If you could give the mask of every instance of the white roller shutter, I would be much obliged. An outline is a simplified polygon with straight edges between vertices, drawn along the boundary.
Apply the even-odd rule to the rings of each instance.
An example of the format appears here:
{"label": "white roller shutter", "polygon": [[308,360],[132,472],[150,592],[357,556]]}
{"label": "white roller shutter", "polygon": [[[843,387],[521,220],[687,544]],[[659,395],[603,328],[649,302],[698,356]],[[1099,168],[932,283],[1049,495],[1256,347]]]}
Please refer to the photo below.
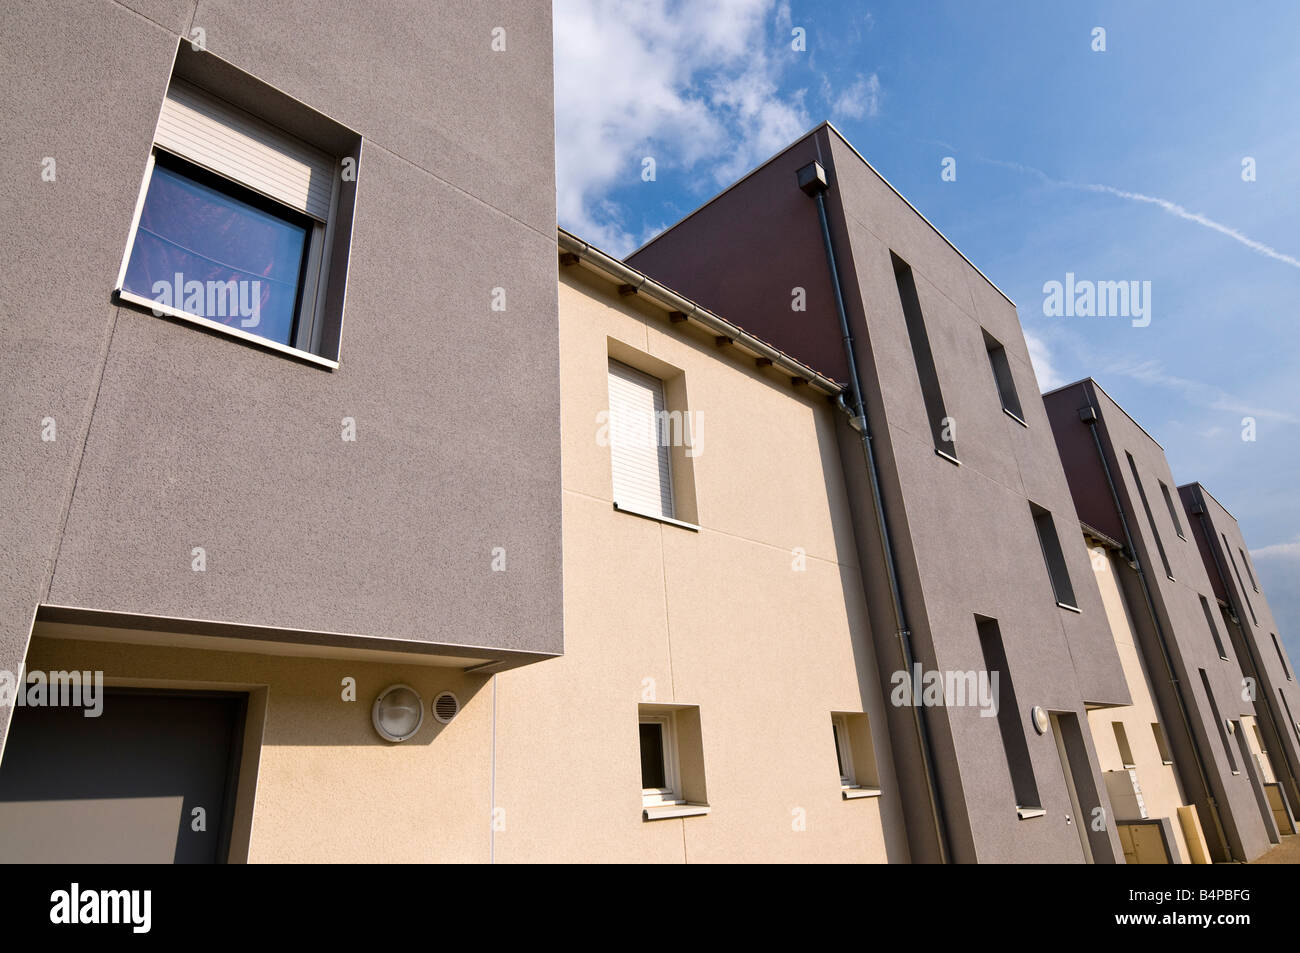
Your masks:
{"label": "white roller shutter", "polygon": [[611,450],[614,501],[621,507],[652,515],[673,518],[674,512],[669,453],[661,426],[666,409],[662,380],[610,359],[609,364],[609,434]]}
{"label": "white roller shutter", "polygon": [[334,163],[330,156],[204,91],[182,81],[173,81],[166,96],[155,136],[156,144],[216,173],[233,180],[323,222],[327,220],[333,186]]}

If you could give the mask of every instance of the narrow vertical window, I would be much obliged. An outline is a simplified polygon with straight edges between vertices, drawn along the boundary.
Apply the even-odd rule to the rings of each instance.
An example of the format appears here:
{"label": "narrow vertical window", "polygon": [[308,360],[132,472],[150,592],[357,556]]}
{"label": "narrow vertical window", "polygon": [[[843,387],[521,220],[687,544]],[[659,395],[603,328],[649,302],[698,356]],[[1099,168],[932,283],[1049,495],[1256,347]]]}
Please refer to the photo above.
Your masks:
{"label": "narrow vertical window", "polygon": [[1133,767],[1135,763],[1133,755],[1123,723],[1117,721],[1111,723],[1123,765],[1126,767]]}
{"label": "narrow vertical window", "polygon": [[1259,588],[1252,571],[1249,559],[1244,550],[1239,547],[1238,552],[1241,557],[1242,564],[1245,569],[1253,590],[1258,592]]}
{"label": "narrow vertical window", "polygon": [[1015,386],[1008,357],[1004,346],[990,335],[987,331],[982,331],[985,344],[993,376],[1001,402],[1002,408],[1019,422],[1024,423],[1024,415]]}
{"label": "narrow vertical window", "polygon": [[955,433],[944,403],[927,331],[921,310],[912,270],[908,264],[891,252],[895,276],[908,334],[936,452],[956,462]]}
{"label": "narrow vertical window", "polygon": [[1239,589],[1250,614],[1254,625],[1258,626],[1259,624],[1250,599],[1246,592],[1245,586],[1235,558],[1227,541],[1225,535],[1221,534],[1221,539],[1223,543],[1224,551],[1232,565]]}
{"label": "narrow vertical window", "polygon": [[1041,804],[1013,683],[1007,662],[999,625],[995,619],[976,616],[977,629],[986,670],[992,680],[993,673],[997,673],[997,717],[1017,807],[1020,811],[1041,809]]}
{"label": "narrow vertical window", "polygon": [[609,402],[608,432],[611,451],[614,502],[617,507],[643,515],[671,519],[675,517],[670,461],[670,450],[665,425],[668,420],[662,380],[611,359],[608,372]]}
{"label": "narrow vertical window", "polygon": [[1215,700],[1205,669],[1198,669],[1200,676],[1225,752],[1231,771],[1235,774],[1240,773],[1227,735],[1226,725]]}
{"label": "narrow vertical window", "polygon": [[1208,602],[1205,596],[1199,594],[1199,599],[1211,634],[1218,653],[1219,657],[1226,660],[1228,657],[1225,647],[1214,622],[1212,613]]}
{"label": "narrow vertical window", "polygon": [[1066,608],[1077,609],[1075,595],[1064,556],[1051,513],[1031,502],[1030,508],[1057,604]]}
{"label": "narrow vertical window", "polygon": [[1180,519],[1170,491],[1167,485],[1162,481],[1158,481],[1172,521],[1178,536],[1183,539],[1186,539]]}
{"label": "narrow vertical window", "polygon": [[1157,722],[1151,724],[1153,733],[1159,754],[1163,764],[1169,765],[1173,763],[1173,759],[1164,730],[1161,724]]}
{"label": "narrow vertical window", "polygon": [[1274,633],[1270,633],[1275,650],[1283,670],[1288,680],[1293,680],[1286,658],[1279,641],[1278,636]]}
{"label": "narrow vertical window", "polygon": [[1173,580],[1174,578],[1161,537],[1157,528],[1151,508],[1133,458],[1130,454],[1126,453],[1127,458],[1138,493],[1165,572],[1168,578]]}

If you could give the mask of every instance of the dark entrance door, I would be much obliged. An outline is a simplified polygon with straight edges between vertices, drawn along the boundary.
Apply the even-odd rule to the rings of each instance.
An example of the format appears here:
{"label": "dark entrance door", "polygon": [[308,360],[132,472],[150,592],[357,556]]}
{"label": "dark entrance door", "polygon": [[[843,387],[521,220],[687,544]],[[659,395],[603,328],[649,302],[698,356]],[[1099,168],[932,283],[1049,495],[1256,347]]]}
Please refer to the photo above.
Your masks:
{"label": "dark entrance door", "polygon": [[227,860],[247,696],[229,693],[106,689],[101,716],[87,719],[80,708],[15,708],[0,770],[0,863],[75,862],[218,863]]}

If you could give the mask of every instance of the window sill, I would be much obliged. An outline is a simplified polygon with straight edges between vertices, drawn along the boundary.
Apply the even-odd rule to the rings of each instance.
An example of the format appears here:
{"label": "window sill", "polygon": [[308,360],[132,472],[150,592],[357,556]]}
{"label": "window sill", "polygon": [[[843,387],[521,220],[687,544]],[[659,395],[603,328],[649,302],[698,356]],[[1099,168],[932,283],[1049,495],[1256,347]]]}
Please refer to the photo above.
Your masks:
{"label": "window sill", "polygon": [[650,821],[680,817],[704,815],[710,813],[710,806],[703,804],[681,803],[662,803],[643,806],[643,821]]}
{"label": "window sill", "polygon": [[1028,425],[1024,419],[1010,410],[1004,407],[1003,412],[1009,417],[1027,429]]}
{"label": "window sill", "polygon": [[1175,761],[1170,760],[1165,760],[1160,763],[1166,766],[1173,766]]}
{"label": "window sill", "polygon": [[938,456],[957,466],[962,466],[961,461],[955,457],[935,447],[934,453]]}
{"label": "window sill", "polygon": [[338,362],[249,333],[236,328],[171,307],[119,288],[114,293],[118,300],[147,309],[155,315],[173,317],[239,340],[335,371],[341,366]]}
{"label": "window sill", "polygon": [[1078,614],[1082,614],[1082,610],[1075,606],[1070,604],[1058,601],[1056,604],[1058,607]]}
{"label": "window sill", "polygon": [[1028,819],[1045,816],[1046,810],[1040,807],[1027,807],[1017,806],[1016,810],[1019,819]]}
{"label": "window sill", "polygon": [[858,786],[841,786],[842,798],[846,800],[853,799],[881,797],[882,793],[881,789]]}
{"label": "window sill", "polygon": [[613,505],[616,511],[632,515],[685,529],[694,532],[700,532],[699,525],[675,519],[625,506],[615,501]]}

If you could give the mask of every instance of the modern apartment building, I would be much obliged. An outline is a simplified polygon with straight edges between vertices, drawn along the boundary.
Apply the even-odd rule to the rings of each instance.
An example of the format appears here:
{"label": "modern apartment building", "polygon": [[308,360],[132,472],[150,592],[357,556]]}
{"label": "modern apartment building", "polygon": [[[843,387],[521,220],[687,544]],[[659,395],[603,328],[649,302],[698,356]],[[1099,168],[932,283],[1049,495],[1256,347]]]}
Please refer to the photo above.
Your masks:
{"label": "modern apartment building", "polygon": [[636,252],[627,261],[849,385],[850,416],[839,427],[839,452],[854,491],[851,497],[880,672],[998,672],[1002,699],[996,718],[970,704],[890,708],[890,735],[903,791],[913,858],[929,861],[1121,861],[1123,852],[1113,825],[1095,822],[1105,813],[1104,783],[1086,719],[1089,707],[1129,704],[1130,694],[1077,526],[1074,508],[1013,304],[885,181],[830,125],[825,123]]}
{"label": "modern apartment building", "polygon": [[1264,782],[1271,812],[1281,833],[1296,833],[1296,818],[1300,817],[1300,786],[1296,783],[1300,770],[1300,690],[1278,633],[1278,627],[1254,571],[1247,546],[1235,518],[1198,482],[1177,488],[1204,563],[1222,619],[1256,706],[1256,721],[1245,734]]}
{"label": "modern apartment building", "polygon": [[[1117,645],[1129,637],[1124,627],[1130,628],[1143,660],[1153,706],[1138,698],[1143,720],[1154,713],[1163,735],[1161,765],[1171,761],[1180,782],[1175,800],[1195,805],[1211,862],[1254,859],[1280,836],[1266,786],[1273,776],[1262,769],[1255,730],[1259,723],[1255,696],[1244,676],[1249,669],[1225,628],[1216,593],[1161,446],[1090,378],[1043,395],[1084,532],[1107,554],[1107,573],[1124,604],[1124,626],[1114,609]],[[1163,772],[1152,767],[1133,777],[1139,795],[1153,782],[1169,783]],[[1130,720],[1122,723],[1123,732],[1140,737],[1148,749],[1146,734]]]}
{"label": "modern apartment building", "polygon": [[510,0],[433,18],[385,1],[315,16],[294,3],[252,11],[240,0],[59,0],[0,11],[10,252],[0,283],[0,400],[7,452],[0,460],[0,821],[0,860],[236,862],[1208,862],[1257,856],[1296,816],[1300,696],[1234,520],[1197,485],[1175,488],[1160,449],[1089,380],[1041,399],[1013,304],[826,123],[622,262],[555,226],[551,10]]}

